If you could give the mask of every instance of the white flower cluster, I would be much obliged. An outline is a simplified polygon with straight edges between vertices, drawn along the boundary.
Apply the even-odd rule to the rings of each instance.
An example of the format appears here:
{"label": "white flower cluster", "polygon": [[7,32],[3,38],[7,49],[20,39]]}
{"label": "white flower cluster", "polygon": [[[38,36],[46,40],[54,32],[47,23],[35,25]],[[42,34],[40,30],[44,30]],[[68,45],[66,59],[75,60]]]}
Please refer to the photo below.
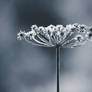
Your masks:
{"label": "white flower cluster", "polygon": [[76,23],[74,24],[65,25],[67,26],[65,27],[62,25],[55,25],[57,26],[52,25],[45,27],[42,26],[38,27],[36,25],[32,25],[31,30],[29,32],[25,32],[21,31],[18,33],[18,37],[16,37],[20,40],[25,39],[26,41],[35,45],[47,47],[54,47],[58,45],[62,47],[63,48],[72,48],[78,46],[80,46],[84,44],[88,41],[92,41],[92,27],[88,27],[88,26],[82,24],[82,25]]}

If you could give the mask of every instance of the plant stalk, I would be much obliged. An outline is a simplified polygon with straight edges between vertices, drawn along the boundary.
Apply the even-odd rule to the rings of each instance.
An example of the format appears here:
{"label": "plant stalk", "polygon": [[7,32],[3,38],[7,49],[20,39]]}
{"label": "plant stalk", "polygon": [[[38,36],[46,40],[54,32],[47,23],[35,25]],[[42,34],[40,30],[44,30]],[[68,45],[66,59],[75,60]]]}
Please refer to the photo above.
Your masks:
{"label": "plant stalk", "polygon": [[60,82],[59,84],[60,76],[60,46],[57,45],[56,48],[56,70],[57,82],[57,92],[60,92]]}

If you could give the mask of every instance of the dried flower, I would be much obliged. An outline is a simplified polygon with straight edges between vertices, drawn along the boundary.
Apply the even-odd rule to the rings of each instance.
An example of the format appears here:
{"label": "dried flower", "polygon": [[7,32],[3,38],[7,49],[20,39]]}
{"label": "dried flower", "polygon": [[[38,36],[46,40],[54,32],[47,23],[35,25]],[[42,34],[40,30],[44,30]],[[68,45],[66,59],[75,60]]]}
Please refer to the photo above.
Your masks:
{"label": "dried flower", "polygon": [[81,25],[77,23],[73,24],[66,25],[66,27],[65,27],[62,25],[55,25],[57,26],[52,25],[45,27],[41,26],[39,27],[35,25],[32,25],[31,30],[29,32],[25,32],[21,31],[18,33],[18,37],[16,37],[20,40],[24,40],[35,45],[47,47],[56,47],[56,61],[57,65],[56,63],[57,79],[57,92],[60,92],[59,82],[60,68],[60,47],[65,48],[72,48],[83,45],[88,41],[92,41],[92,27],[88,27],[88,26],[81,24],[83,25]]}
{"label": "dried flower", "polygon": [[83,25],[81,25],[77,23],[73,24],[66,25],[66,27],[65,27],[62,25],[58,25],[56,26],[52,25],[45,27],[41,26],[39,27],[35,25],[32,25],[31,30],[28,32],[24,32],[20,31],[18,34],[18,37],[16,37],[20,40],[25,39],[26,41],[35,45],[49,47],[54,47],[58,45],[63,48],[72,48],[77,46],[81,46],[82,45],[88,41],[92,41],[92,27],[88,27],[88,26],[81,24]]}

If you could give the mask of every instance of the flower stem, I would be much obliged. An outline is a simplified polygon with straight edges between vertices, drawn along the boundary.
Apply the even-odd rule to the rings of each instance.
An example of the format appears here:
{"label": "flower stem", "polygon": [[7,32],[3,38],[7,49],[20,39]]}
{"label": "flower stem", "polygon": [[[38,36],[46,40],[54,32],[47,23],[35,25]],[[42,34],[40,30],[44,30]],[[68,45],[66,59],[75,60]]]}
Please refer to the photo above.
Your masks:
{"label": "flower stem", "polygon": [[60,46],[57,45],[56,48],[56,70],[57,74],[56,72],[57,80],[57,92],[60,92],[59,83],[60,85],[59,81],[60,73]]}

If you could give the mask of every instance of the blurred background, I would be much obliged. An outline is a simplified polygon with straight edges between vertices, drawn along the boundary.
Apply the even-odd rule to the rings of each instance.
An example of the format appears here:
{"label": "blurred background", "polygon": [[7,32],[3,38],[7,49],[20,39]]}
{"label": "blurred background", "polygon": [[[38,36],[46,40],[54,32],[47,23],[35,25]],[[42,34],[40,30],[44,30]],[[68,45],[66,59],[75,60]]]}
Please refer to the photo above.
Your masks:
{"label": "blurred background", "polygon": [[[51,24],[58,25],[56,24],[61,24],[63,25],[75,23],[85,24],[91,27],[92,23],[92,0],[0,0],[0,92],[56,92],[56,64],[55,59],[56,61],[55,52],[55,48],[47,48],[34,46],[24,41],[19,41],[16,39],[18,31],[19,32],[21,28],[22,30],[29,29],[31,25],[36,24],[39,26],[47,26]],[[61,64],[60,87],[61,91],[59,92],[92,92],[92,43],[88,42],[85,46],[72,49],[61,49]]]}

